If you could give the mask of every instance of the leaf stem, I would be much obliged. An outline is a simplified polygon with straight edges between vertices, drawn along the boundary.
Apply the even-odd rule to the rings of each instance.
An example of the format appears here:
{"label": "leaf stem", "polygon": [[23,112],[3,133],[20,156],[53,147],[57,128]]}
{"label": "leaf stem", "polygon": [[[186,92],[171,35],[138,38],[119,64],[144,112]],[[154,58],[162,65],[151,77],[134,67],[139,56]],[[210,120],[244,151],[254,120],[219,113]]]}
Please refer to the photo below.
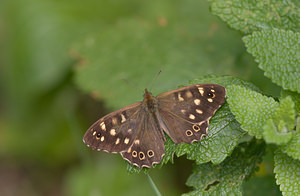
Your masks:
{"label": "leaf stem", "polygon": [[151,186],[153,189],[156,195],[157,196],[162,196],[155,184],[149,174],[146,174],[149,181],[151,185]]}

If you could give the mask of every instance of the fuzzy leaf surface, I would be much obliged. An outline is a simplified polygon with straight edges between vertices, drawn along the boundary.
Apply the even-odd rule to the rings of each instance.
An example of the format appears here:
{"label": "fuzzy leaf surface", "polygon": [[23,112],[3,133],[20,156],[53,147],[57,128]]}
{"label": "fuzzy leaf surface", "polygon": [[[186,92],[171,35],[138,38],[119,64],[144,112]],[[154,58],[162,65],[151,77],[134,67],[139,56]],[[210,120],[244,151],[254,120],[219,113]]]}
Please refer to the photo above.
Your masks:
{"label": "fuzzy leaf surface", "polygon": [[283,195],[284,196],[298,196],[300,193],[300,188],[299,184],[300,180],[300,160],[293,159],[293,158],[287,155],[280,150],[275,151],[275,158],[274,156],[275,164],[274,172],[276,175],[276,182],[279,186],[280,184],[280,189]]}
{"label": "fuzzy leaf surface", "polygon": [[247,51],[253,55],[255,59],[259,64],[259,68],[265,71],[265,76],[269,78],[276,84],[283,87],[283,89],[288,90],[294,91],[300,93],[300,33],[291,31],[290,30],[286,31],[281,29],[274,29],[270,30],[265,30],[258,32],[254,32],[254,33],[243,38],[247,48]]}

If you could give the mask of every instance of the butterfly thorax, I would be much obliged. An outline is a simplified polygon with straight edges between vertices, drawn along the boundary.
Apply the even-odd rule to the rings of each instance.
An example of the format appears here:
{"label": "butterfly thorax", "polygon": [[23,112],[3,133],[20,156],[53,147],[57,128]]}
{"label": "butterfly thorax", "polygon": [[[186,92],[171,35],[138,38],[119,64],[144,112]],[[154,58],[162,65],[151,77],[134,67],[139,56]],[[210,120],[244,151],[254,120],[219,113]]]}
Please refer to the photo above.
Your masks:
{"label": "butterfly thorax", "polygon": [[153,96],[152,95],[146,88],[145,90],[144,98],[143,102],[146,107],[145,108],[149,111],[147,112],[154,113],[155,113],[157,109],[157,99]]}

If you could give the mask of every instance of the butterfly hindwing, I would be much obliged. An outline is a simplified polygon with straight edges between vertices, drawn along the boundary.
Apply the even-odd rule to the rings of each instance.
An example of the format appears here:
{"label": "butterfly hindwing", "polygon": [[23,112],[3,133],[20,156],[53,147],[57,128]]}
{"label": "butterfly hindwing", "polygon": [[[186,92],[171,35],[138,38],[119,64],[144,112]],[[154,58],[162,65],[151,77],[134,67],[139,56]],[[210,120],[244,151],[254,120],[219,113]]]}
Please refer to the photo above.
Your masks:
{"label": "butterfly hindwing", "polygon": [[133,138],[135,138],[136,132],[141,123],[139,115],[141,114],[140,111],[141,107],[141,102],[136,103],[116,111],[109,114],[100,119],[91,126],[87,131],[84,136],[83,140],[86,145],[94,150],[103,150],[109,152],[116,153],[124,151],[128,149],[131,145],[133,141]]}
{"label": "butterfly hindwing", "polygon": [[130,163],[139,167],[152,167],[153,165],[161,162],[161,160],[165,153],[165,149],[164,145],[165,139],[163,132],[161,128],[155,120],[149,115],[145,113],[141,119],[141,124],[137,131],[136,137],[128,150],[121,153],[122,157],[126,160],[130,162]]}
{"label": "butterfly hindwing", "polygon": [[165,131],[171,138],[177,144],[182,142],[189,143],[196,141],[200,141],[203,136],[207,134],[208,124],[209,126],[209,120],[213,115],[218,108],[224,103],[225,99],[225,88],[219,85],[213,84],[201,84],[197,85],[193,85],[181,88],[158,95],[157,97],[159,104],[159,117],[161,124],[164,128]]}

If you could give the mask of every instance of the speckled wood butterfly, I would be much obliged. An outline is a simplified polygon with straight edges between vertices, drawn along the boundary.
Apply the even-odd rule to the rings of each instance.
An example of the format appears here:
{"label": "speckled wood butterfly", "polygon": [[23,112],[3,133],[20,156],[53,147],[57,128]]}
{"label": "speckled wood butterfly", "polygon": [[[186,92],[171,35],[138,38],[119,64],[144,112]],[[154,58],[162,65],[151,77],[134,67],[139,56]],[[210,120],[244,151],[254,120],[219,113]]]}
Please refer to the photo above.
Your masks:
{"label": "speckled wood butterfly", "polygon": [[145,88],[144,98],[142,102],[138,102],[118,110],[107,115],[95,122],[87,131],[84,136],[83,140],[86,145],[94,150],[101,150],[113,153],[120,153],[124,159],[128,161],[132,164],[139,167],[151,167],[155,164],[160,163],[165,153],[165,149],[164,144],[165,140],[164,131],[176,144],[183,143],[191,143],[194,141],[200,141],[207,133],[210,118],[214,115],[215,111],[225,102],[225,88],[216,84],[196,84],[163,93],[155,97]]}

